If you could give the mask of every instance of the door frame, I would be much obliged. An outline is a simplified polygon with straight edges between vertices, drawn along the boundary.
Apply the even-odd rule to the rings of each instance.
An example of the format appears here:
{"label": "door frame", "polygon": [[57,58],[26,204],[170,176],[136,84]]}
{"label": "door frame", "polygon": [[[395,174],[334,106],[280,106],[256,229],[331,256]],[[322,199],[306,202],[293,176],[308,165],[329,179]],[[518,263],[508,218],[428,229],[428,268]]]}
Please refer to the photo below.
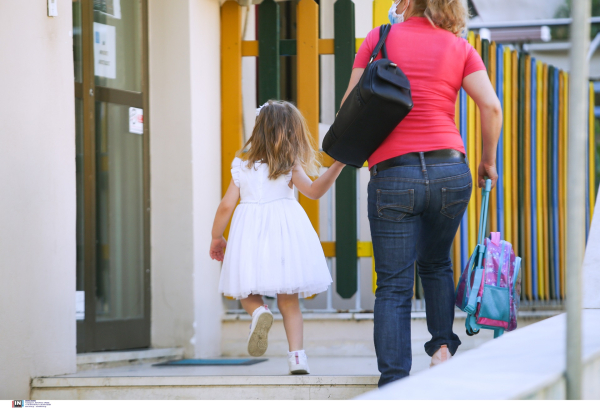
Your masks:
{"label": "door frame", "polygon": [[[140,0],[142,9],[142,92],[134,92],[96,86],[94,73],[93,28],[94,17],[93,0],[81,0],[82,79],[82,83],[75,82],[75,97],[83,100],[83,219],[84,225],[83,244],[83,283],[85,295],[85,319],[77,321],[77,353],[107,350],[119,350],[137,348],[145,348],[150,346],[151,299],[150,252],[150,183],[149,108],[148,45],[148,0]],[[144,109],[144,118],[142,139],[143,153],[143,190],[144,213],[143,218],[144,238],[144,268],[143,291],[144,295],[143,318],[102,321],[96,321],[97,230],[96,221],[96,158],[95,101],[107,102]]]}

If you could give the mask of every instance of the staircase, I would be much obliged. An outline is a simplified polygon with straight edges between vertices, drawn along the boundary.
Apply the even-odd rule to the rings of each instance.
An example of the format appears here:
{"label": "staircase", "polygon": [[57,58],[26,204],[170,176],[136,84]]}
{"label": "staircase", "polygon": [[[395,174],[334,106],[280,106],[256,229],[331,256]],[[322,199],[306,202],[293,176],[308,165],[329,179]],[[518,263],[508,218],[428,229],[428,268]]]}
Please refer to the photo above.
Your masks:
{"label": "staircase", "polygon": [[[32,384],[31,398],[40,400],[111,399],[210,399],[214,400],[233,399],[350,399],[376,388],[379,376],[373,345],[373,316],[367,313],[339,313],[333,314],[305,313],[305,344],[311,369],[311,375],[293,376],[288,374],[286,357],[287,346],[281,316],[276,314],[275,321],[269,337],[269,348],[265,356],[268,361],[248,366],[152,366],[157,362],[182,358],[182,349],[156,349],[101,353],[78,354],[78,372],[70,375],[34,378]],[[244,315],[227,315],[223,317],[222,350],[224,358],[247,357],[246,345],[249,317]],[[427,370],[430,359],[424,352],[423,344],[428,338],[424,313],[413,313],[412,326],[413,350],[413,373]],[[464,316],[457,315],[454,329],[463,342],[458,354],[477,347],[493,338],[491,331],[485,331],[474,337],[464,335]],[[540,313],[525,313],[519,315],[519,326],[523,327],[555,314],[554,312]]]}

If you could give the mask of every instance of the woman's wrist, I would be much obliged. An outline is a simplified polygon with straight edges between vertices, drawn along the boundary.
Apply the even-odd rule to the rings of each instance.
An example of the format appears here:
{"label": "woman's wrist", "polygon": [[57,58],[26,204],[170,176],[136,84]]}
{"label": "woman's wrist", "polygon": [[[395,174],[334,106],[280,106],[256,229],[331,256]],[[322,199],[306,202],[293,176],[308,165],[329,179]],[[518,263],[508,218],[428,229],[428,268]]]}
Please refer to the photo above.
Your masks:
{"label": "woman's wrist", "polygon": [[492,157],[488,156],[482,155],[481,162],[482,163],[489,166],[495,166],[496,164],[496,157],[494,154]]}

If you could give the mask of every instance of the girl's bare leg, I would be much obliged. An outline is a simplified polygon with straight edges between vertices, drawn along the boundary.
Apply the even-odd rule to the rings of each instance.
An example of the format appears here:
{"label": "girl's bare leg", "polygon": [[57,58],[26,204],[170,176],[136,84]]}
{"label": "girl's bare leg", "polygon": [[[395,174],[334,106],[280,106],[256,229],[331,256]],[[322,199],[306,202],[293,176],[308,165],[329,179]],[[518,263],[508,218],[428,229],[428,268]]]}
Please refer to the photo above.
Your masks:
{"label": "girl's bare leg", "polygon": [[293,294],[289,295],[285,294],[278,294],[277,297],[278,307],[282,315],[287,338],[289,345],[289,351],[303,350],[303,320],[299,305],[298,294]]}
{"label": "girl's bare leg", "polygon": [[247,313],[251,316],[254,311],[259,307],[264,305],[263,299],[261,295],[249,295],[247,298],[241,299],[241,302],[242,306]]}

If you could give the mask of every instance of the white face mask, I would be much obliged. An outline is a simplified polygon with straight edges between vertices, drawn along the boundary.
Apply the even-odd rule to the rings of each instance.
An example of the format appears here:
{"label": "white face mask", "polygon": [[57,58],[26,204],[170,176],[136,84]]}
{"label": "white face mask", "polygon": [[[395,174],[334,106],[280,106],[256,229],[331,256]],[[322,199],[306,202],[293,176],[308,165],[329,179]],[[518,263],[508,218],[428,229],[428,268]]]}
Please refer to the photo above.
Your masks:
{"label": "white face mask", "polygon": [[407,1],[407,4],[401,14],[397,14],[396,11],[397,7],[400,2],[400,0],[396,0],[392,5],[389,10],[388,15],[389,20],[391,24],[401,23],[404,22],[404,15],[410,3],[410,0]]}

